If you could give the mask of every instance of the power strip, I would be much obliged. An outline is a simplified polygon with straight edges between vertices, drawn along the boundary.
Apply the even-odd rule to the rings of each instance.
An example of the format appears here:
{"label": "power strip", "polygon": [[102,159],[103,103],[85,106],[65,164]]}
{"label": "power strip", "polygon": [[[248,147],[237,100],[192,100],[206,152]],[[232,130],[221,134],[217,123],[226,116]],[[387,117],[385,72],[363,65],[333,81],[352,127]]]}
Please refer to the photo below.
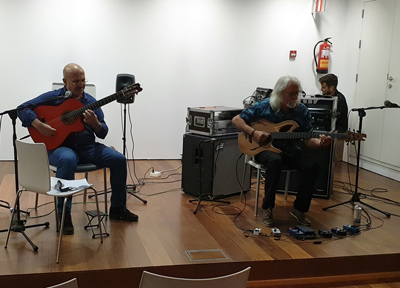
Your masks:
{"label": "power strip", "polygon": [[155,172],[150,172],[150,177],[160,177],[161,176],[161,172],[157,171],[153,171]]}

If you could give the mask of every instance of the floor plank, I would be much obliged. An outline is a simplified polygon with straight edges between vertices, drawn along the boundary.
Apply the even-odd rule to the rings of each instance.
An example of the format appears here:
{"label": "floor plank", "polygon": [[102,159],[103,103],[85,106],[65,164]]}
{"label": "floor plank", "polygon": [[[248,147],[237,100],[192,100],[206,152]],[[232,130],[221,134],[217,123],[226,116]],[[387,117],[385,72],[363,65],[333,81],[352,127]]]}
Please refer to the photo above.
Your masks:
{"label": "floor plank", "polygon": [[[371,190],[380,188],[375,194],[395,201],[389,205],[388,200],[361,199],[367,203],[393,214],[390,218],[372,209],[366,208],[371,218],[371,228],[366,228],[368,217],[362,217],[361,234],[340,238],[310,240],[300,241],[288,235],[287,230],[297,224],[289,213],[295,197],[290,194],[286,202],[282,194],[277,194],[275,214],[276,224],[283,234],[280,239],[271,236],[271,229],[262,225],[260,215],[254,218],[254,189],[246,193],[246,202],[236,195],[223,199],[231,201],[230,205],[206,201],[202,201],[198,212],[194,214],[197,203],[188,203],[194,197],[180,191],[182,169],[180,160],[136,160],[133,173],[133,162],[129,165],[133,178],[128,180],[128,184],[136,183],[139,196],[148,201],[146,205],[128,193],[128,208],[139,215],[139,223],[129,223],[106,220],[106,228],[110,234],[101,245],[98,238],[92,240],[92,231],[83,229],[87,222],[84,211],[94,209],[93,197],[84,205],[81,196],[74,197],[72,214],[76,234],[63,237],[60,265],[55,263],[57,240],[52,198],[40,197],[40,208],[34,211],[34,195],[27,193],[21,200],[21,209],[31,211],[28,225],[50,221],[50,228],[28,228],[25,232],[40,249],[35,253],[20,233],[11,233],[8,249],[0,249],[0,280],[14,281],[35,275],[46,275],[47,283],[69,275],[86,275],[86,279],[92,279],[91,272],[106,286],[109,275],[123,275],[137,284],[143,269],[153,269],[177,276],[189,275],[218,276],[222,273],[248,265],[252,266],[249,287],[272,287],[264,280],[281,281],[280,287],[286,286],[284,279],[317,279],[322,276],[331,277],[338,273],[351,279],[352,275],[369,272],[384,273],[400,271],[396,256],[400,256],[399,204],[400,186],[398,182],[361,169],[359,179],[360,192],[370,196]],[[335,186],[331,199],[313,199],[309,215],[314,230],[341,227],[346,224],[352,224],[353,214],[351,204],[343,205],[323,211],[322,208],[351,199],[351,194],[341,188],[350,180],[355,182],[355,167],[341,162],[335,166]],[[2,161],[0,165],[0,200],[12,203],[15,191],[13,162]],[[217,260],[193,261],[186,253],[190,250],[214,250],[220,249],[228,259]],[[103,187],[103,171],[90,172],[89,179],[100,191]],[[0,207],[0,229],[7,229],[9,221],[9,210]],[[149,178],[149,172],[153,170],[158,171],[171,170],[162,173],[161,178]],[[262,236],[253,236],[253,228],[261,228]],[[0,233],[0,243],[5,243],[6,233]],[[145,183],[139,186],[135,175]],[[334,285],[342,285],[345,281],[336,281]],[[95,284],[84,279],[80,283]],[[124,278],[112,281],[124,283]],[[381,261],[384,263],[371,263],[371,261]],[[29,287],[44,287],[33,284]],[[396,274],[389,279],[396,279]],[[387,285],[394,285],[390,280]]]}

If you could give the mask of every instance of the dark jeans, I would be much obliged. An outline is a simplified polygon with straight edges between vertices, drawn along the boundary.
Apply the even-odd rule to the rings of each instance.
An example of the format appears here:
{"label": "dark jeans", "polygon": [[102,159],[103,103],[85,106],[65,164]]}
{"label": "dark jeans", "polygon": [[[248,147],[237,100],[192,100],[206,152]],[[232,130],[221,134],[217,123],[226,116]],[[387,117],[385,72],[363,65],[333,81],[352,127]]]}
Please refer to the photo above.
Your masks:
{"label": "dark jeans", "polygon": [[275,204],[275,194],[278,187],[281,171],[284,166],[297,170],[300,177],[299,190],[297,194],[296,199],[294,202],[294,208],[302,212],[308,212],[311,202],[315,183],[319,169],[319,165],[317,161],[308,156],[304,153],[294,156],[289,156],[269,151],[263,151],[255,156],[256,161],[263,164],[265,167],[265,194],[262,206],[263,209],[274,208]]}
{"label": "dark jeans", "polygon": [[[49,161],[51,165],[57,166],[56,177],[68,180],[73,180],[75,177],[75,171],[78,163],[91,163],[105,167],[110,168],[110,182],[112,191],[111,202],[111,207],[119,208],[125,206],[127,197],[126,192],[127,167],[126,163],[126,159],[124,155],[100,143],[94,143],[96,144],[73,150],[67,147],[60,147],[52,151],[48,151]],[[64,198],[59,198],[58,205],[58,211],[62,212],[63,202]],[[68,199],[66,206],[66,212],[71,212],[71,199]]]}

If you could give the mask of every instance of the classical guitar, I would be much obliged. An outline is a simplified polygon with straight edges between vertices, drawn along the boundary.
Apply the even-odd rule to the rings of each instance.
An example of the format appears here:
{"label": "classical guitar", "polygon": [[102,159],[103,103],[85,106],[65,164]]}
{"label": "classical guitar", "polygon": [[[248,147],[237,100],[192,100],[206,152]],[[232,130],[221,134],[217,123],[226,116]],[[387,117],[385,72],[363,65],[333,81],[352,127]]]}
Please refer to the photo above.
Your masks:
{"label": "classical guitar", "polygon": [[[248,155],[253,156],[265,150],[273,151],[274,152],[279,153],[283,152],[281,150],[273,146],[273,139],[304,139],[317,138],[324,133],[318,132],[292,132],[299,127],[295,121],[289,120],[281,122],[276,124],[270,122],[266,120],[258,120],[250,124],[251,127],[257,130],[266,132],[271,134],[270,140],[265,143],[259,144],[254,141],[250,142],[248,136],[242,133],[238,137],[238,142],[240,150],[244,153]],[[348,131],[345,133],[329,133],[325,135],[348,141],[365,141],[366,134],[359,133],[355,133]],[[284,131],[286,132],[279,132]]]}
{"label": "classical guitar", "polygon": [[86,109],[95,110],[104,105],[121,98],[133,96],[142,90],[139,83],[127,86],[116,93],[90,104],[84,106],[78,99],[68,99],[58,106],[51,106],[45,105],[36,107],[34,111],[37,115],[38,119],[56,129],[58,131],[51,137],[47,137],[40,133],[36,128],[32,127],[28,128],[30,135],[35,143],[45,143],[47,150],[54,150],[62,144],[69,134],[79,132],[84,130],[83,119],[82,115]]}

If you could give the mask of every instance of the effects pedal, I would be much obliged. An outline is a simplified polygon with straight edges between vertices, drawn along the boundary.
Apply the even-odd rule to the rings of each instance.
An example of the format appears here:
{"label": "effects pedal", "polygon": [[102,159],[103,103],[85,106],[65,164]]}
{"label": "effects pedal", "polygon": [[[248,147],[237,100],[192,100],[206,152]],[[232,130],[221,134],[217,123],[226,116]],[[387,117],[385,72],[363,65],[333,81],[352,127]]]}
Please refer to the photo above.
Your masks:
{"label": "effects pedal", "polygon": [[328,230],[322,229],[320,230],[318,230],[319,235],[324,238],[332,238],[332,232]]}
{"label": "effects pedal", "polygon": [[343,225],[343,229],[347,231],[347,232],[351,234],[355,234],[360,233],[359,227],[358,227],[354,225]]}
{"label": "effects pedal", "polygon": [[277,228],[272,228],[271,231],[271,235],[274,237],[281,237],[281,235],[282,235],[280,230]]}
{"label": "effects pedal", "polygon": [[335,227],[337,228],[332,228],[331,231],[334,235],[341,236],[347,236],[347,231],[343,229],[339,228]]}
{"label": "effects pedal", "polygon": [[314,239],[316,238],[316,234],[314,230],[305,226],[301,225],[297,225],[296,228],[289,228],[288,230],[289,234],[298,239],[304,240],[305,239]]}

